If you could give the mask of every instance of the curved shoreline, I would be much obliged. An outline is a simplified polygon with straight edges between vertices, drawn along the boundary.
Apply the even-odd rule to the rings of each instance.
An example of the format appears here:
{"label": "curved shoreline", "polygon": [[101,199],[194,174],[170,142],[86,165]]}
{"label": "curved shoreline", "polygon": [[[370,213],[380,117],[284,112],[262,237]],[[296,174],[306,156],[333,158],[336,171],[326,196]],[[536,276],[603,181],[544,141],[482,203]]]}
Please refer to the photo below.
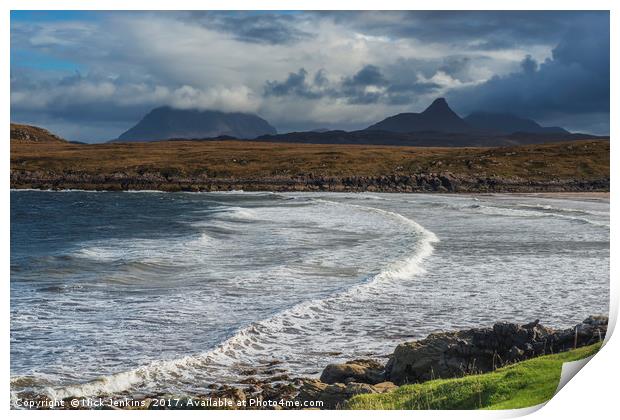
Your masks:
{"label": "curved shoreline", "polygon": [[121,394],[131,389],[136,385],[160,376],[172,375],[191,366],[226,366],[241,362],[238,358],[228,357],[230,353],[248,346],[247,341],[260,345],[253,337],[257,338],[275,324],[273,329],[277,330],[287,324],[288,320],[296,318],[302,319],[309,309],[327,305],[345,297],[359,294],[362,288],[372,287],[382,280],[406,276],[408,278],[416,275],[423,261],[433,253],[433,243],[440,241],[435,234],[414,221],[397,213],[372,207],[314,198],[312,201],[329,205],[351,207],[393,218],[411,229],[415,236],[414,246],[411,251],[411,255],[389,264],[378,273],[370,276],[365,280],[339,292],[320,298],[304,301],[283,310],[265,319],[256,321],[238,330],[230,337],[205,353],[169,360],[157,360],[143,366],[101,377],[87,382],[57,387],[47,387],[45,391],[47,396],[59,400],[73,396],[94,396],[104,393]]}

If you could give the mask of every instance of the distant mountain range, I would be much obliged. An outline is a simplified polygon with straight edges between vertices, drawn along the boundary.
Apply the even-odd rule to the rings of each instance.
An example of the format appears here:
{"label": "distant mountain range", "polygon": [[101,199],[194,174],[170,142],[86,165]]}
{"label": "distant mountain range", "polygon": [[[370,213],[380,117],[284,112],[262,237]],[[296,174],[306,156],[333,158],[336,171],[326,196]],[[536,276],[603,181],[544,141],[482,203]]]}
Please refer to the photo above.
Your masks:
{"label": "distant mountain range", "polygon": [[176,139],[199,139],[224,136],[247,139],[251,139],[261,135],[270,134],[276,134],[276,129],[263,119],[253,114],[239,113],[227,113],[218,111],[182,110],[166,106],[153,109],[134,126],[119,136],[117,141],[146,141]]}
{"label": "distant mountain range", "polygon": [[348,132],[340,130],[321,132],[298,132],[274,135],[263,135],[256,139],[260,141],[292,142],[297,143],[386,145],[463,147],[472,146],[500,146],[541,143],[568,140],[600,138],[596,136],[569,132],[561,127],[543,127],[534,121],[509,114],[476,112],[463,119],[451,109],[444,98],[437,98],[427,109],[420,113],[402,113],[387,118],[362,130]]}
{"label": "distant mountain range", "polygon": [[475,112],[464,118],[455,113],[444,98],[438,98],[422,113],[403,113],[391,116],[364,129],[350,132],[339,130],[316,129],[311,131],[277,134],[276,129],[265,120],[253,114],[231,113],[216,111],[181,110],[168,107],[154,108],[136,125],[121,135],[116,141],[143,141],[188,139],[201,140],[252,139],[259,141],[330,144],[366,144],[389,145],[430,146],[495,146],[593,138],[600,137],[571,133],[560,127],[544,127],[532,120],[505,113]]}
{"label": "distant mountain range", "polygon": [[510,134],[518,132],[529,133],[559,133],[568,134],[568,131],[560,127],[543,127],[534,121],[509,114],[482,112],[475,112],[464,118],[457,115],[449,106],[445,98],[438,98],[425,110],[420,113],[403,113],[392,116],[370,126],[365,130],[397,132],[402,133],[425,132],[431,131],[445,133],[481,133]]}

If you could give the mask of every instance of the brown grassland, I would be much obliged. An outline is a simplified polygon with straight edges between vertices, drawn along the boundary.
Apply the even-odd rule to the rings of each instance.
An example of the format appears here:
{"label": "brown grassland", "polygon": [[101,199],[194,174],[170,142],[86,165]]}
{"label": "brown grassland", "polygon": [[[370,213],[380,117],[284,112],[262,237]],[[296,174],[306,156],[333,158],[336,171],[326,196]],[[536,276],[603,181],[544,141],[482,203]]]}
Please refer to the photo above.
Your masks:
{"label": "brown grassland", "polygon": [[609,182],[609,142],[601,139],[532,145],[490,148],[448,148],[271,143],[246,141],[169,141],[142,143],[75,144],[58,142],[42,143],[11,142],[11,156],[12,188],[35,187],[37,178],[55,181],[54,186],[63,187],[63,178],[81,176],[87,189],[96,189],[95,185],[87,186],[90,177],[110,177],[129,180],[147,177],[157,177],[165,183],[181,179],[191,183],[199,179],[204,183],[208,180],[238,180],[306,179],[412,176],[416,174],[447,174],[454,179],[474,182],[479,179],[493,179],[516,183],[558,183],[590,183]]}

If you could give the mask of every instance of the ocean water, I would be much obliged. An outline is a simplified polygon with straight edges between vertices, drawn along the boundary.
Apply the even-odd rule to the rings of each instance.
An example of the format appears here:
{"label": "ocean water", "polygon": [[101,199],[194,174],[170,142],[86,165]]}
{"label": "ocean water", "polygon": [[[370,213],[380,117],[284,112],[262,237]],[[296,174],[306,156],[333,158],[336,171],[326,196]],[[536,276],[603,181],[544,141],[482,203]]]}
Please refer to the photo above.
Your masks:
{"label": "ocean water", "polygon": [[38,395],[53,397],[115,395],[138,397],[157,393],[200,394],[212,383],[236,384],[249,368],[257,375],[273,374],[273,366],[293,376],[317,376],[326,364],[361,357],[384,357],[403,341],[422,338],[431,332],[489,325],[499,320],[527,323],[535,319],[554,327],[569,327],[591,314],[607,314],[609,302],[609,199],[575,199],[517,195],[478,195],[267,193],[124,193],[11,191],[11,398]]}

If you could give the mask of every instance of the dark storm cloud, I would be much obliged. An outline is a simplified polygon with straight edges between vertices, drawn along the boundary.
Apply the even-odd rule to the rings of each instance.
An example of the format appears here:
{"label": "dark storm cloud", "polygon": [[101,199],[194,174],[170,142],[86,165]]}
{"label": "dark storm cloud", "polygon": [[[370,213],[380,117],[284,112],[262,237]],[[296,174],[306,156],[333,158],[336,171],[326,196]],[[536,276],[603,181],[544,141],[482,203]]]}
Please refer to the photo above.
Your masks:
{"label": "dark storm cloud", "polygon": [[313,37],[313,35],[298,28],[299,22],[303,19],[303,15],[297,14],[289,14],[271,13],[265,12],[257,14],[259,12],[240,12],[236,13],[222,12],[191,12],[191,16],[202,24],[210,29],[227,32],[233,34],[236,39],[246,42],[256,43],[279,44],[289,44]]}
{"label": "dark storm cloud", "polygon": [[346,98],[347,102],[353,104],[371,104],[379,102],[385,96],[382,88],[390,84],[385,78],[378,67],[373,65],[366,65],[356,73],[349,77],[345,77],[341,82],[339,88],[334,92],[335,96]]}
{"label": "dark storm cloud", "polygon": [[315,74],[313,81],[307,81],[308,72],[303,67],[294,73],[289,73],[288,77],[283,82],[273,81],[266,81],[264,89],[264,95],[280,97],[285,96],[292,95],[309,99],[319,99],[327,94],[320,89],[328,83],[323,71],[320,71]]}
{"label": "dark storm cloud", "polygon": [[152,88],[145,85],[135,85],[124,79],[110,79],[95,73],[84,75],[78,73],[57,79],[49,80],[39,80],[28,72],[24,72],[11,76],[12,103],[11,108],[11,121],[42,126],[70,140],[106,141],[112,139],[133,125],[151,109],[162,104],[154,97],[152,101],[144,100],[132,101],[132,97],[139,97],[143,91]]}
{"label": "dark storm cloud", "polygon": [[366,65],[352,75],[344,77],[338,81],[331,83],[324,70],[319,70],[312,79],[308,77],[308,72],[302,68],[296,72],[292,72],[282,81],[266,81],[263,95],[280,97],[291,96],[317,100],[322,98],[343,99],[350,104],[371,104],[382,103],[396,105],[410,103],[416,95],[429,93],[441,87],[435,83],[418,81],[417,77],[410,72],[407,78],[393,81],[388,80],[379,67],[374,65]]}
{"label": "dark storm cloud", "polygon": [[357,87],[376,86],[384,86],[388,84],[388,82],[383,75],[378,67],[374,65],[366,65],[364,67],[351,77],[346,78],[342,83],[344,87],[349,87],[353,88]]}
{"label": "dark storm cloud", "polygon": [[580,23],[564,36],[553,50],[552,57],[539,64],[529,56],[522,61],[520,71],[504,76],[496,76],[478,86],[452,92],[449,97],[458,109],[467,112],[478,110],[509,112],[524,116],[542,119],[548,118],[557,120],[558,116],[565,115],[566,123],[570,123],[571,115],[590,114],[598,116],[592,125],[600,125],[600,119],[609,114],[610,91],[609,26],[608,15],[598,15]]}
{"label": "dark storm cloud", "polygon": [[389,12],[363,11],[365,12],[317,12],[322,16],[332,19],[340,24],[352,26],[366,33],[394,38],[411,38],[427,42],[466,44],[472,42],[471,47],[481,49],[503,49],[515,46],[555,42],[563,35],[582,22],[584,18],[590,18],[606,14],[608,12],[588,11],[424,11]]}

